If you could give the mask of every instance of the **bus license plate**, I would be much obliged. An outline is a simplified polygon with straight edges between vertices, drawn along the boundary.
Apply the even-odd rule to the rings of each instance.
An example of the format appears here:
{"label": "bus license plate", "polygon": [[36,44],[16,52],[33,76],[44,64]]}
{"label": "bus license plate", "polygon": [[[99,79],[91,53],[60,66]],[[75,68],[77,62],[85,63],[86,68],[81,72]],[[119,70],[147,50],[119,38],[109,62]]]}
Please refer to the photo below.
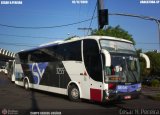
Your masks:
{"label": "bus license plate", "polygon": [[124,99],[128,100],[126,99],[131,99],[131,96],[124,96]]}

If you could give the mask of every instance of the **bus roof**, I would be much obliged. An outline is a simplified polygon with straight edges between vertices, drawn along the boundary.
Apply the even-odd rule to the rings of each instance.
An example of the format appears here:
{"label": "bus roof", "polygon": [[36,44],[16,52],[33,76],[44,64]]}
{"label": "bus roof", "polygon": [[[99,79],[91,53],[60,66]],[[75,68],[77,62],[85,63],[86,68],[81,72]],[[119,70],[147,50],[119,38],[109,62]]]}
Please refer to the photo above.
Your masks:
{"label": "bus roof", "polygon": [[84,37],[84,40],[86,38],[97,39],[105,39],[112,40],[125,42],[132,43],[131,41],[123,39],[124,38],[120,38],[108,36],[88,36]]}
{"label": "bus roof", "polygon": [[33,51],[40,48],[45,48],[46,47],[53,46],[57,45],[71,42],[85,39],[93,39],[97,40],[101,39],[112,40],[124,42],[131,43],[132,45],[132,42],[131,41],[120,38],[113,37],[109,36],[86,36],[82,37],[75,37],[69,40],[64,41],[60,41],[62,40],[47,43],[41,45],[35,48],[30,49],[26,50],[22,50],[18,53],[22,52]]}

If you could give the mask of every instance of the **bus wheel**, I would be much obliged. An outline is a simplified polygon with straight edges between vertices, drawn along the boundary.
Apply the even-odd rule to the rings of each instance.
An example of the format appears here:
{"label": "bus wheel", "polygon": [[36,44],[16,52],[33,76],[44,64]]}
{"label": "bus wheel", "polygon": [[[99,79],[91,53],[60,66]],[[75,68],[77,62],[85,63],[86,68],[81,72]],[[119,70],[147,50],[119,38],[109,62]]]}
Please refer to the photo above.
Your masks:
{"label": "bus wheel", "polygon": [[80,95],[78,87],[74,86],[76,85],[71,85],[68,90],[68,95],[70,100],[73,101],[79,101],[80,97]]}
{"label": "bus wheel", "polygon": [[27,80],[25,80],[24,83],[24,88],[27,90],[29,90],[29,84]]}

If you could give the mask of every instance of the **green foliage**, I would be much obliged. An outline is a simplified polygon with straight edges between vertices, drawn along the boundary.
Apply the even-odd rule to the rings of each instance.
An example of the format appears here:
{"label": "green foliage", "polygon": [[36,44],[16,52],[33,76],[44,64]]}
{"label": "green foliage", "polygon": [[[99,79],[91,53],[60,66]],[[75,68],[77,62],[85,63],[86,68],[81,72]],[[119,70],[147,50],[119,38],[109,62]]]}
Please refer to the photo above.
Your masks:
{"label": "green foliage", "polygon": [[160,53],[152,52],[147,52],[146,54],[148,55],[151,63],[151,69],[150,67],[151,73],[151,75],[160,75]]}
{"label": "green foliage", "polygon": [[[151,52],[146,52],[145,54],[149,57],[151,65],[150,69],[146,69],[146,63],[144,59],[143,58],[139,58],[141,70],[141,76],[145,76],[143,77],[151,75],[156,75],[160,76],[160,53],[154,52],[155,51]],[[138,51],[137,50],[139,56],[139,53],[142,53]]]}
{"label": "green foliage", "polygon": [[106,29],[96,30],[96,29],[91,32],[91,35],[96,35],[109,36],[116,37],[128,40],[133,42],[134,45],[135,43],[134,39],[133,39],[131,34],[127,33],[129,32],[123,29],[118,25],[119,26],[114,27],[110,26]]}
{"label": "green foliage", "polygon": [[156,79],[155,79],[151,81],[151,86],[154,87],[159,87],[160,85],[160,81]]}

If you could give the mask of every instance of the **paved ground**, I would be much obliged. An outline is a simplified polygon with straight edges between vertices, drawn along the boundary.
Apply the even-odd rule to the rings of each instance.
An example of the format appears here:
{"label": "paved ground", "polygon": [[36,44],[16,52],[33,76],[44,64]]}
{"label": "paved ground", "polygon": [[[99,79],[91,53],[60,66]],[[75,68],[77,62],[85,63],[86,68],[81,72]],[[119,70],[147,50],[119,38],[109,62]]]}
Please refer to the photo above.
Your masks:
{"label": "paved ground", "polygon": [[19,110],[17,111],[23,114],[29,114],[30,112],[37,111],[47,111],[56,112],[54,111],[62,112],[62,114],[78,114],[82,115],[90,113],[95,114],[104,114],[109,113],[114,114],[118,114],[119,108],[112,104],[111,105],[107,104],[104,105],[88,101],[83,100],[82,102],[72,102],[68,100],[68,97],[51,93],[43,92],[35,90],[27,91],[26,91],[21,87],[17,86],[9,81],[5,75],[3,74],[4,75],[0,75],[0,113],[1,115],[1,110],[7,109],[12,110]]}
{"label": "paved ground", "polygon": [[160,87],[155,87],[157,88],[146,86],[144,86],[142,92],[144,95],[153,95],[160,94]]}
{"label": "paved ground", "polygon": [[[141,95],[139,99],[137,99],[125,101],[118,103],[113,103],[101,104],[84,100],[80,102],[73,102],[69,101],[67,97],[65,96],[44,92],[38,91],[36,90],[26,91],[21,87],[17,86],[9,81],[7,77],[3,74],[0,74],[0,114],[6,110],[13,113],[18,111],[18,114],[36,114],[32,112],[50,112],[49,114],[54,113],[52,114],[56,114],[56,112],[61,112],[62,115],[68,114],[87,115],[100,115],[113,114],[111,115],[118,114],[128,114],[125,112],[135,112],[132,110],[136,110],[138,109],[140,110],[145,109],[143,110],[151,109],[153,110],[158,109],[160,114],[160,102],[148,99],[148,98],[142,95]],[[40,114],[41,113],[36,113],[38,114],[36,115]]]}

